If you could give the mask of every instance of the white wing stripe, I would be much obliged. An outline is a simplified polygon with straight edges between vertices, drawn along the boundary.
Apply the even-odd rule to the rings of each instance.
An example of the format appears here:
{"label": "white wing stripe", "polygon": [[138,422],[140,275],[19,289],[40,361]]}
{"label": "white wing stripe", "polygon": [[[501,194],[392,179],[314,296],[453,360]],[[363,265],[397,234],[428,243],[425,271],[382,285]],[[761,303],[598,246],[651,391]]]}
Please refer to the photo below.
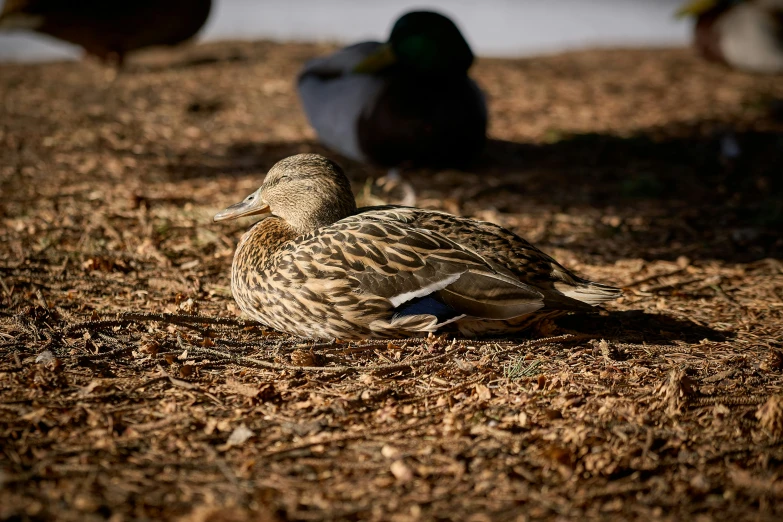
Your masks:
{"label": "white wing stripe", "polygon": [[393,307],[395,308],[406,302],[416,298],[425,296],[438,291],[446,287],[458,279],[463,273],[459,273],[448,276],[447,278],[436,281],[426,286],[409,292],[405,292],[388,298]]}

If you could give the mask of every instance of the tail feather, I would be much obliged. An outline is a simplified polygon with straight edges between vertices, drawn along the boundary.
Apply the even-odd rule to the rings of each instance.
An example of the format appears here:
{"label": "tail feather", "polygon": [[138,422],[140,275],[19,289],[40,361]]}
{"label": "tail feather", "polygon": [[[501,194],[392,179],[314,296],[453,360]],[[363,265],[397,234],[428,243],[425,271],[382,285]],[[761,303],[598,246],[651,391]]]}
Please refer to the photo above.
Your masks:
{"label": "tail feather", "polygon": [[564,295],[592,306],[616,299],[623,295],[622,290],[611,286],[593,282],[584,281],[575,286],[562,283],[556,283],[555,288]]}
{"label": "tail feather", "polygon": [[369,325],[370,329],[379,337],[394,337],[403,334],[410,336],[414,336],[431,332],[435,332],[439,326],[437,317],[427,314],[422,314],[418,315],[414,315],[394,317],[390,320],[379,319],[372,321]]}

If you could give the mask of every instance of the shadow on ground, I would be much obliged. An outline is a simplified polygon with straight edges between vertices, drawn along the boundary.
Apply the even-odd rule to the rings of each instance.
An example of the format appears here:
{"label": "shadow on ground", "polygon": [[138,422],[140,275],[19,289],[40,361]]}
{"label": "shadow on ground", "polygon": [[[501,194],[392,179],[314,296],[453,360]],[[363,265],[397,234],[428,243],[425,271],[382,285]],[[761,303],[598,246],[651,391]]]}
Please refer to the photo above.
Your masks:
{"label": "shadow on ground", "polygon": [[[521,195],[525,203],[549,207],[555,212],[574,214],[589,208],[614,217],[599,224],[590,233],[577,238],[568,247],[591,249],[591,245],[602,239],[628,241],[647,259],[675,259],[683,254],[693,259],[720,259],[736,262],[745,262],[770,257],[780,257],[783,248],[779,232],[783,222],[783,132],[743,132],[726,128],[709,121],[687,129],[658,129],[630,138],[593,134],[565,137],[554,143],[536,146],[495,140],[488,145],[487,160],[480,170],[510,179],[497,186],[484,188],[472,196],[474,204],[492,206],[494,202],[509,201],[498,192],[513,192]],[[501,206],[500,211],[513,213],[518,209]],[[659,138],[659,134],[679,137]]]}
{"label": "shadow on ground", "polygon": [[535,145],[496,140],[491,140],[479,172],[499,175],[525,173],[524,185],[515,187],[530,198],[542,197],[550,203],[562,205],[589,205],[594,207],[631,206],[641,200],[712,205],[740,200],[757,200],[783,192],[783,135],[775,132],[734,132],[728,129],[722,129],[707,137],[690,136],[660,140],[655,131],[628,138],[599,134],[583,134],[559,137],[557,141],[549,144]]}
{"label": "shadow on ground", "polygon": [[[169,177],[173,180],[182,180],[223,175],[240,176],[250,174],[259,174],[263,175],[279,160],[292,155],[303,153],[314,153],[326,155],[340,161],[340,157],[315,141],[302,141],[253,143],[249,142],[242,142],[236,143],[227,148],[224,154],[189,154],[181,156],[175,161],[170,162],[168,166]],[[346,160],[342,159],[341,163],[346,168]]]}
{"label": "shadow on ground", "polygon": [[708,326],[701,325],[691,320],[678,318],[662,314],[652,314],[637,310],[621,311],[603,312],[599,314],[572,314],[558,319],[557,323],[560,327],[580,333],[593,334],[607,340],[624,343],[631,343],[670,344],[676,341],[691,343],[697,343],[704,339],[721,342],[734,337],[732,332],[720,332]]}
{"label": "shadow on ground", "polygon": [[[626,251],[634,250],[640,258],[672,260],[684,255],[692,259],[720,259],[739,263],[783,255],[783,243],[779,233],[783,220],[783,132],[741,131],[712,120],[648,130],[635,136],[623,137],[602,134],[552,135],[550,143],[536,145],[490,139],[483,158],[469,170],[443,173],[425,169],[408,169],[403,173],[420,194],[438,192],[456,201],[461,212],[470,214],[487,208],[514,215],[529,211],[576,215],[590,214],[595,223],[589,230],[569,238],[567,247],[615,260],[627,257]],[[185,155],[169,164],[169,175],[175,179],[229,175],[262,175],[279,159],[302,152],[326,154],[341,163],[356,187],[370,177],[383,176],[387,169],[362,165],[337,155],[316,142],[304,141],[234,144],[218,155]],[[610,249],[601,246],[605,241],[619,243]]]}

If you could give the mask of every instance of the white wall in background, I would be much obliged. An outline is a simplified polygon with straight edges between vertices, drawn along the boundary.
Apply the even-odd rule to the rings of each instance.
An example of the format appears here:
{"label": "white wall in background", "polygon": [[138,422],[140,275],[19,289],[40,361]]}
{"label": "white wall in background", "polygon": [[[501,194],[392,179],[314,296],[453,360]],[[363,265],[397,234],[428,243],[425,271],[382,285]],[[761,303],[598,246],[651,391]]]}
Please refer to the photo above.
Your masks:
{"label": "white wall in background", "polygon": [[[431,0],[427,1],[387,0],[216,0],[207,25],[200,35],[201,40],[257,39],[352,42],[365,39],[384,39],[394,19],[407,9],[427,7],[441,11],[454,18],[478,55],[517,56],[554,52],[575,48],[605,46],[622,47],[685,45],[689,40],[690,23],[674,18],[673,13],[684,0]],[[72,59],[81,56],[81,50],[45,37],[19,33],[2,33],[0,37],[0,61],[27,61]]]}

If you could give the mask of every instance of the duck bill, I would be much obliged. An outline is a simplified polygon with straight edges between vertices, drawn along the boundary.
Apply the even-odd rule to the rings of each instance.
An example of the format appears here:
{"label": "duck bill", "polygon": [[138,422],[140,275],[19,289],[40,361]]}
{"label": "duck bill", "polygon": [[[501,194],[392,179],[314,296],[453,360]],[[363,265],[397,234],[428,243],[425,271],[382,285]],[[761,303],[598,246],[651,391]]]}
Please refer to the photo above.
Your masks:
{"label": "duck bill", "polygon": [[362,74],[372,74],[383,70],[397,62],[397,58],[390,44],[388,43],[384,43],[374,52],[368,56],[357,65],[354,68],[352,72]]}
{"label": "duck bill", "polygon": [[676,17],[698,16],[714,8],[718,4],[718,0],[693,0],[683,5],[676,13]]}
{"label": "duck bill", "polygon": [[245,201],[232,205],[215,215],[213,219],[214,222],[233,220],[242,217],[254,215],[265,215],[272,214],[269,205],[259,197],[252,201]]}

